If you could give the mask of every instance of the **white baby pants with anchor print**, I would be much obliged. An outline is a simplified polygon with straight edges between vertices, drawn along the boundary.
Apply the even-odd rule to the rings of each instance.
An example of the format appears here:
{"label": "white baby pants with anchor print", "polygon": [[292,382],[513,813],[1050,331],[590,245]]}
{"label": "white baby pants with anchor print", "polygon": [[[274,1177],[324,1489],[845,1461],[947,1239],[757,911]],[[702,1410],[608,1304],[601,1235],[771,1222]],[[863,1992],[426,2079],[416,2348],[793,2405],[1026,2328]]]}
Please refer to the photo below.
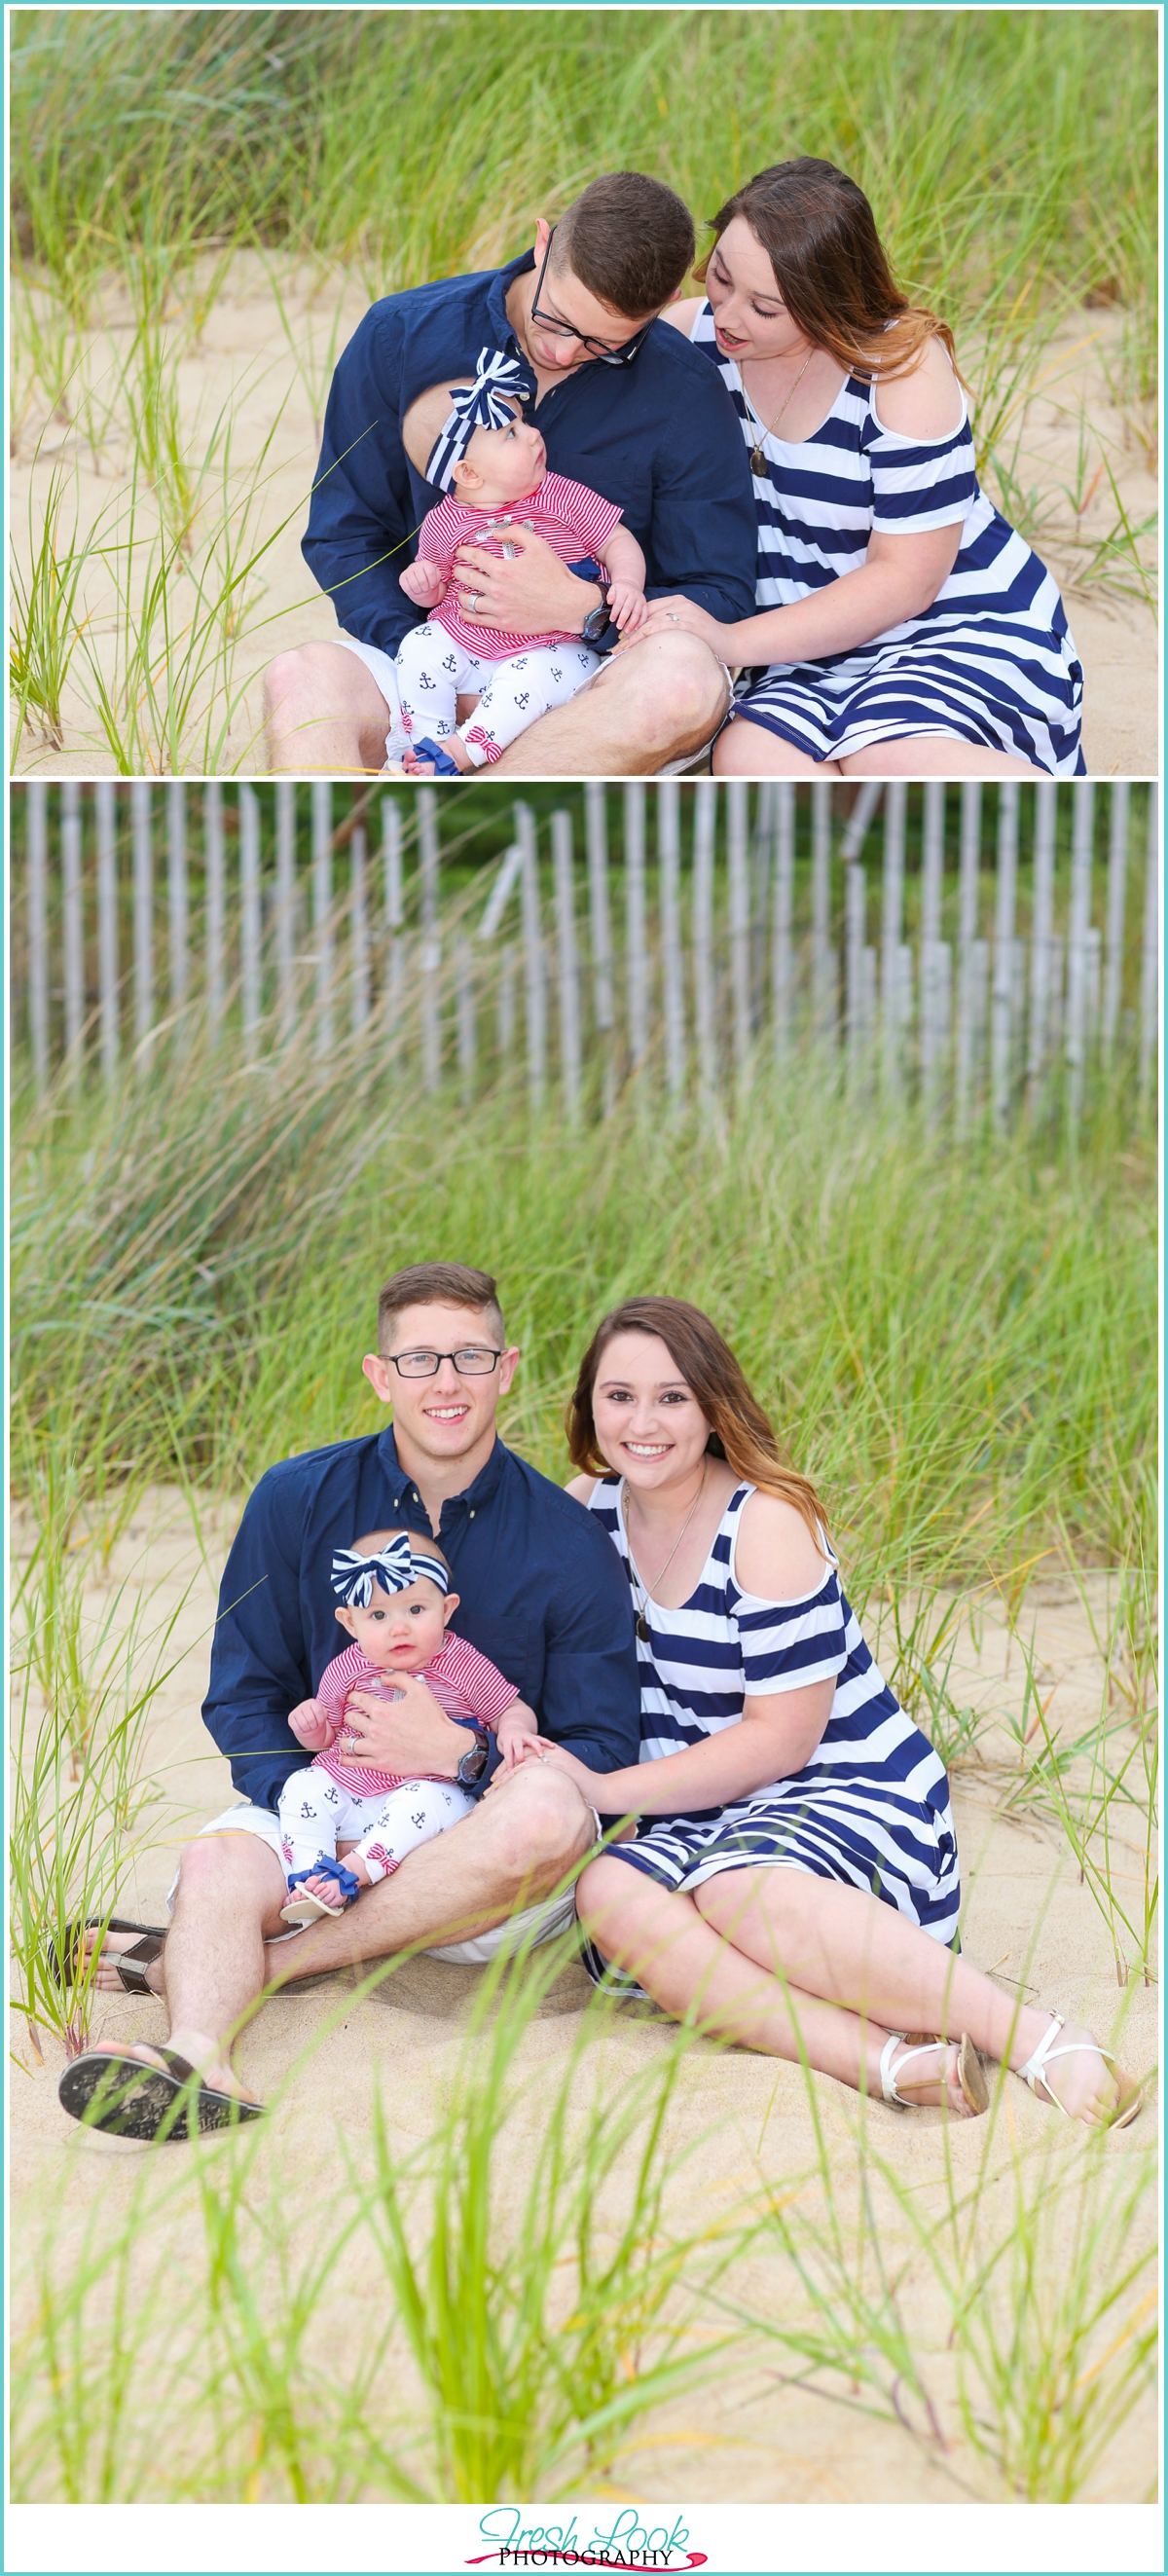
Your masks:
{"label": "white baby pants with anchor print", "polygon": [[[531,647],[507,660],[491,660],[468,651],[440,627],[428,621],[408,633],[397,650],[396,672],[404,729],[414,739],[426,737],[440,743],[457,730],[476,767],[493,762],[522,731],[552,709],[568,702],[602,666],[602,658],[583,642]],[[461,727],[456,726],[456,699],[480,691],[480,703]]]}
{"label": "white baby pants with anchor print", "polygon": [[474,1801],[458,1783],[425,1778],[407,1781],[390,1791],[364,1797],[351,1792],[324,1770],[309,1766],[294,1773],[280,1794],[278,1806],[283,1856],[288,1874],[308,1870],[323,1856],[335,1860],[338,1840],[356,1843],[372,1882],[394,1872],[410,1851],[448,1829],[471,1811]]}

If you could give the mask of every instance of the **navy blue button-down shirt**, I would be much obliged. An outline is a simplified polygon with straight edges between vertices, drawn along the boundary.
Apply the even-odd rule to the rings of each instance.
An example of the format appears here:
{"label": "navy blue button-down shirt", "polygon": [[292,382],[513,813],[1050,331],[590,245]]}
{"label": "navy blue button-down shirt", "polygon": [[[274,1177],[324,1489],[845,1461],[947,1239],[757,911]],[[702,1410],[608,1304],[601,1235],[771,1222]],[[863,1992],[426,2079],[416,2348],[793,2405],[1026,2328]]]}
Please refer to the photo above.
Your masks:
{"label": "navy blue button-down shirt", "polygon": [[[730,397],[717,369],[679,331],[659,320],[627,367],[592,360],[547,392],[532,413],[546,444],[549,468],[590,488],[615,504],[645,552],[649,595],[683,592],[723,623],[754,615],[757,527],[746,451]],[[480,350],[487,345],[523,357],[504,306],[513,278],[535,265],[530,251],[501,270],[420,286],[376,303],[359,326],[334,372],[303,554],[348,634],[393,653],[422,613],[402,593],[397,575],[415,558],[420,522],[443,496],[410,465],[401,441],[401,416],[426,388],[473,372]]]}
{"label": "navy blue button-down shirt", "polygon": [[[588,1767],[604,1772],[638,1762],[639,1686],[628,1582],[616,1553],[597,1520],[578,1503],[497,1440],[489,1461],[464,1493],[444,1500],[438,1534],[460,1598],[453,1629],[489,1657],[538,1715],[542,1732],[569,1747]],[[309,1759],[286,1723],[290,1710],[315,1690],[326,1665],[349,1641],[337,1621],[330,1577],[332,1552],[370,1531],[398,1525],[432,1536],[428,1514],[398,1461],[393,1429],[284,1460],[264,1474],[249,1500],[225,1568],[203,1717],[218,1747],[230,1760],[233,1783],[251,1801],[273,1808],[286,1779]],[[493,1742],[480,1793],[498,1762]]]}

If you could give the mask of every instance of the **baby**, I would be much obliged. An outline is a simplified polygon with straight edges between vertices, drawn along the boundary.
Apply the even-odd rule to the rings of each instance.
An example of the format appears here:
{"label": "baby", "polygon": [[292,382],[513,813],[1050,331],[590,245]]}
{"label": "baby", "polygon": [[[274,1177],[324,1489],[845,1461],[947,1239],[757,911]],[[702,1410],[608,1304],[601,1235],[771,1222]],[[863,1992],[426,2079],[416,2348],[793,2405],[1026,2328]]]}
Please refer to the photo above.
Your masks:
{"label": "baby", "polygon": [[[553,707],[567,702],[601,666],[601,657],[577,634],[558,631],[529,634],[472,624],[460,613],[474,577],[454,572],[454,552],[468,540],[500,558],[510,552],[505,531],[516,520],[539,536],[581,578],[608,583],[608,611],[624,636],[631,636],[646,618],[645,560],[638,542],[620,524],[621,510],[582,485],[547,471],[545,443],[536,427],[522,418],[518,395],[525,382],[520,362],[483,349],[473,387],[435,387],[412,403],[403,422],[403,443],[419,471],[450,496],[427,515],[420,529],[418,558],[400,577],[404,593],[430,616],[402,640],[396,663],[403,727],[412,740],[404,764],[406,775],[454,776],[495,761],[520,732]],[[456,697],[479,693],[479,703],[464,725],[456,727]]]}
{"label": "baby", "polygon": [[[450,1589],[450,1567],[436,1542],[401,1531],[381,1531],[333,1554],[332,1585],[339,1597],[336,1618],[354,1641],[327,1665],[314,1697],[300,1704],[288,1718],[294,1735],[316,1755],[311,1766],[293,1773],[277,1802],[290,1892],[282,1920],[296,1926],[345,1909],[362,1889],[396,1870],[408,1852],[459,1821],[474,1804],[463,1785],[444,1777],[412,1777],[347,1758],[337,1748],[350,1696],[358,1690],[397,1700],[393,1675],[420,1675],[448,1715],[473,1730],[493,1729],[508,1768],[538,1743],[538,1724],[512,1684],[473,1645],[446,1632],[460,1597]],[[465,1759],[474,1760],[478,1747],[471,1731]],[[356,1844],[340,1863],[337,1842]]]}

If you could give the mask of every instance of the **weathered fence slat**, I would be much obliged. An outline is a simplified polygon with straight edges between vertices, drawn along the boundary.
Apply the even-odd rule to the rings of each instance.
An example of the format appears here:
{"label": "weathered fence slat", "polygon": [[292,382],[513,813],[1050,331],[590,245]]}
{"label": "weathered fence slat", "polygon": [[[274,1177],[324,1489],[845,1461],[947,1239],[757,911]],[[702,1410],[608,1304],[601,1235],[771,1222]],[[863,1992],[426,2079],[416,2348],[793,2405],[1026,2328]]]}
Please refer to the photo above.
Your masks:
{"label": "weathered fence slat", "polygon": [[423,1085],[428,1092],[438,1089],[442,1067],[442,1038],[439,978],[441,963],[440,911],[440,851],[436,792],[431,787],[418,790],[418,819],[421,929],[420,949]]}
{"label": "weathered fence slat", "polygon": [[29,965],[29,1007],[30,1039],[36,1095],[43,1095],[49,1079],[49,981],[47,915],[47,787],[42,781],[32,781],[24,791],[27,797],[27,930]]}
{"label": "weathered fence slat", "polygon": [[929,1106],[935,1105],[948,1039],[949,951],[943,940],[944,785],[931,781],[925,785],[923,807],[921,917],[920,1060],[923,1096]]}
{"label": "weathered fence slat", "polygon": [[885,810],[881,944],[882,979],[881,1004],[883,1019],[882,1076],[886,1092],[891,1096],[901,1088],[901,1048],[900,995],[907,790],[903,781],[891,781],[888,787]]}
{"label": "weathered fence slat", "polygon": [[238,791],[240,890],[240,977],[242,1033],[245,1047],[251,1045],[258,1033],[262,1016],[262,924],[259,805],[254,789],[244,784]]}
{"label": "weathered fence slat", "polygon": [[312,783],[312,936],[315,965],[316,1056],[323,1059],[332,1053],[333,1041],[332,802],[331,785],[326,780]]}
{"label": "weathered fence slat", "polygon": [[613,1046],[614,1017],[613,958],[609,893],[606,792],[603,786],[592,782],[584,788],[589,895],[589,934],[592,969],[593,1020],[601,1056],[601,1104],[604,1116],[612,1115],[616,1094],[616,1071]]}
{"label": "weathered fence slat", "polygon": [[152,791],[148,784],[136,783],[131,786],[133,868],[134,1012],[136,1050],[150,1038],[154,1022],[153,902]]}
{"label": "weathered fence slat", "polygon": [[705,1094],[712,1094],[717,1088],[718,1064],[716,1021],[716,993],[713,958],[714,930],[713,895],[717,789],[712,781],[697,782],[693,811],[693,863],[692,914],[696,1041],[700,1083]]}
{"label": "weathered fence slat", "polygon": [[363,1030],[370,1016],[371,1000],[371,961],[370,957],[367,888],[366,839],[364,828],[358,825],[352,833],[350,844],[349,927],[350,1023],[354,1036]]}
{"label": "weathered fence slat", "polygon": [[1130,790],[1127,781],[1117,781],[1111,788],[1108,871],[1106,953],[1101,1019],[1101,1040],[1104,1060],[1110,1062],[1114,1052],[1121,1011],[1128,855]]}
{"label": "weathered fence slat", "polygon": [[1036,1099],[1046,1059],[1054,990],[1055,963],[1053,933],[1056,813],[1056,786],[1044,783],[1035,790],[1034,804],[1033,887],[1031,935],[1031,974],[1027,1076],[1031,1103]]}
{"label": "weathered fence slat", "polygon": [[61,788],[61,838],[63,918],[64,1017],[66,1067],[73,1087],[78,1087],[82,1078],[82,1038],[85,1000],[81,806],[79,786],[72,781]]}
{"label": "weathered fence slat", "polygon": [[812,960],[813,1024],[816,1035],[825,1043],[834,1044],[837,1018],[836,962],[830,939],[831,857],[831,788],[829,783],[817,782],[812,785]]}
{"label": "weathered fence slat", "polygon": [[213,1043],[220,1030],[225,1010],[225,879],[222,786],[213,782],[204,790],[205,964],[208,1030]]}
{"label": "weathered fence slat", "polygon": [[626,986],[629,1054],[633,1071],[641,1067],[649,1046],[649,964],[647,938],[645,855],[645,788],[637,783],[624,788],[624,832],[626,932]]}
{"label": "weathered fence slat", "polygon": [[561,1074],[563,1104],[570,1123],[579,1118],[581,1083],[581,1034],[579,981],[576,932],[573,835],[572,816],[561,808],[551,818],[557,952]]}
{"label": "weathered fence slat", "polygon": [[745,781],[732,780],[727,789],[728,913],[734,1068],[740,1080],[746,1075],[750,1050],[750,892],[748,866],[748,789]]}
{"label": "weathered fence slat", "polygon": [[297,1023],[297,992],[295,959],[297,927],[296,845],[296,788],[291,782],[279,782],[275,788],[276,882],[274,922],[277,975],[278,1021],[281,1044],[288,1045],[294,1037]]}
{"label": "weathered fence slat", "polygon": [[456,999],[456,1035],[461,1099],[463,1106],[469,1108],[474,1102],[477,1052],[477,1022],[474,954],[469,940],[460,936],[455,949]]}
{"label": "weathered fence slat", "polygon": [[186,1005],[189,981],[186,791],[182,782],[170,782],[167,791],[167,839],[170,976],[170,1007],[175,1023],[173,1038],[176,1054],[185,1052],[187,1040]]}
{"label": "weathered fence slat", "polygon": [[772,1037],[774,1056],[781,1063],[791,1045],[794,983],[793,909],[794,903],[795,805],[794,786],[784,781],[778,785],[775,803],[775,847],[772,964]]}
{"label": "weathered fence slat", "polygon": [[1065,1051],[1068,1074],[1068,1108],[1072,1122],[1077,1123],[1082,1115],[1089,993],[1090,949],[1089,939],[1091,902],[1094,812],[1094,788],[1087,782],[1073,799],[1072,844]]}
{"label": "weathered fence slat", "polygon": [[546,1082],[546,992],[535,822],[531,809],[522,803],[515,806],[516,837],[522,853],[521,892],[528,1087],[532,1111],[537,1112],[542,1108]]}
{"label": "weathered fence slat", "polygon": [[1154,782],[1150,790],[1146,862],[1140,1009],[1140,1089],[1145,1092],[1150,1084],[1157,1039],[1159,940],[1159,788]]}
{"label": "weathered fence slat", "polygon": [[100,1049],[103,1078],[108,1085],[115,1079],[119,1048],[119,993],[116,838],[116,793],[113,781],[101,781],[94,788],[97,871],[97,906]]}
{"label": "weathered fence slat", "polygon": [[399,806],[395,798],[386,794],[381,803],[382,831],[384,939],[385,969],[383,1012],[386,1039],[393,1054],[401,1048],[402,998],[405,965],[402,933],[405,917],[402,832]]}
{"label": "weathered fence slat", "polygon": [[658,838],[663,999],[666,1083],[672,1100],[677,1101],[684,1091],[686,1076],[685,992],[681,921],[680,854],[680,791],[676,781],[664,781],[658,791]]}
{"label": "weathered fence slat", "polygon": [[960,878],[958,944],[958,1001],[955,1076],[955,1118],[958,1135],[968,1126],[975,1074],[977,1019],[977,966],[974,952],[978,937],[980,880],[981,788],[978,783],[966,783],[961,790]]}
{"label": "weathered fence slat", "polygon": [[1014,1038],[1013,1012],[1019,799],[1017,785],[1005,784],[999,790],[996,897],[994,939],[991,1046],[991,1095],[994,1124],[1001,1133],[1007,1129],[1010,1116]]}

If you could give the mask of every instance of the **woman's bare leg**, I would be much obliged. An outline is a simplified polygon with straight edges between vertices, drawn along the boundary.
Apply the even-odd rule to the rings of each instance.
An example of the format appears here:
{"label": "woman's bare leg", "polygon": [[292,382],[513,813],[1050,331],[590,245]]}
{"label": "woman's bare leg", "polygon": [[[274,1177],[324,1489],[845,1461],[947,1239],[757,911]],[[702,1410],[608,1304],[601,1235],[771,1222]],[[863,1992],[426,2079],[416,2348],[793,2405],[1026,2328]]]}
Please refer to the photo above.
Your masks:
{"label": "woman's bare leg", "polygon": [[907,737],[876,743],[864,751],[841,757],[837,774],[858,778],[904,777],[909,779],[939,777],[954,781],[981,779],[1017,780],[1021,778],[1049,779],[1049,773],[1018,757],[984,746],[974,746],[956,737]]}
{"label": "woman's bare leg", "polygon": [[719,735],[712,756],[712,769],[715,776],[758,778],[769,777],[835,779],[843,773],[835,761],[816,762],[768,728],[745,717],[735,717]]}
{"label": "woman's bare leg", "polygon": [[[611,1962],[631,1973],[661,2007],[679,2021],[691,2019],[698,2030],[797,2063],[804,2054],[813,2068],[881,2098],[880,2059],[890,2028],[801,1990],[790,1980],[786,1991],[774,1973],[762,1972],[705,1920],[693,1898],[669,1891],[623,1862],[604,1856],[589,1865],[578,1885],[578,1910],[587,1930]],[[944,2098],[958,2116],[969,2112],[956,2077],[956,2047],[937,2062],[944,2084],[918,2085],[919,2066],[913,2069],[914,2096],[936,2104]]]}
{"label": "woman's bare leg", "polygon": [[[945,2037],[967,2032],[977,2048],[1018,2070],[1028,2060],[1049,2028],[1051,2013],[1018,2004],[979,1970],[870,1894],[793,1868],[777,1866],[723,1872],[696,1889],[694,1903],[706,1922],[738,1951],[763,1968],[779,1966],[792,1987],[872,2018],[885,2029],[929,2031]],[[1052,2068],[1055,2089],[1066,2110],[1082,2117],[1106,2117],[1118,2097],[1120,2082],[1108,2061],[1097,2056],[1088,2030],[1068,2024],[1057,2044],[1087,2043],[1083,2053],[1061,2057]]]}

